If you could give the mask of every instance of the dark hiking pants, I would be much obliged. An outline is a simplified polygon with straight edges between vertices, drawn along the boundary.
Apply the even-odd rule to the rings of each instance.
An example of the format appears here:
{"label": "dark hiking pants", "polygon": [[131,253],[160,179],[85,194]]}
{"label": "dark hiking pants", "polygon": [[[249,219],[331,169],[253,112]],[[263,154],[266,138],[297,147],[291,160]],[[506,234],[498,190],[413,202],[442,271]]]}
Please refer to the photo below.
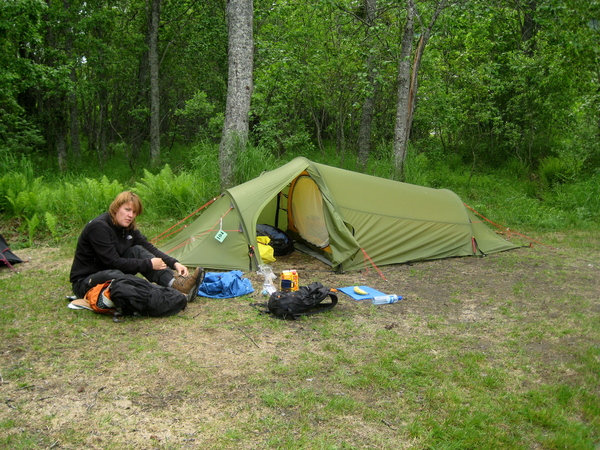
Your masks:
{"label": "dark hiking pants", "polygon": [[[124,275],[122,271],[114,269],[110,269],[95,273],[73,283],[73,293],[79,298],[83,298],[88,290],[97,285]],[[157,284],[161,286],[169,286],[170,283],[174,276],[173,271],[169,268],[161,270],[152,270],[141,273],[149,282]],[[133,246],[122,255],[123,258],[144,259],[150,259],[156,257],[141,246]]]}

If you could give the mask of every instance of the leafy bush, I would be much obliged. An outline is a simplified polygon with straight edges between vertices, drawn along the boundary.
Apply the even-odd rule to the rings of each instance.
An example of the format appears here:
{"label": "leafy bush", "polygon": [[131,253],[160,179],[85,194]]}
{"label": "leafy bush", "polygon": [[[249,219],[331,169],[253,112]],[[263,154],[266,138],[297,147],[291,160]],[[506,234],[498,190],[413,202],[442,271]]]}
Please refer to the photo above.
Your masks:
{"label": "leafy bush", "polygon": [[31,182],[21,173],[12,172],[5,175],[0,179],[0,212],[5,213],[12,217],[19,217],[23,214],[24,210],[27,206],[27,202],[25,198],[28,195],[31,188]]}
{"label": "leafy bush", "polygon": [[263,147],[248,146],[248,148],[242,153],[237,156],[236,165],[236,173],[235,175],[238,183],[242,183],[252,179],[258,176],[266,170],[271,170],[278,166],[277,160],[269,150]]}
{"label": "leafy bush", "polygon": [[[44,139],[38,127],[27,119],[21,116],[20,112],[7,112],[6,107],[6,103],[4,103],[2,108],[0,108],[0,142],[2,142],[2,148],[0,148],[0,153],[33,152],[44,143]],[[5,88],[6,84],[2,86]]]}
{"label": "leafy bush", "polygon": [[197,174],[204,180],[205,192],[206,196],[217,196],[220,192],[220,176],[218,156],[219,152],[218,145],[205,141],[201,141],[192,147],[188,153],[187,166],[188,170],[192,171]]}
{"label": "leafy bush", "polygon": [[558,184],[574,181],[581,169],[582,161],[563,157],[547,157],[541,161],[539,170],[540,178],[545,185],[549,187],[552,187]]}
{"label": "leafy bush", "polygon": [[30,159],[23,155],[19,159],[7,152],[0,152],[0,164],[3,168],[3,172],[0,178],[0,213],[8,213],[10,214],[19,193],[25,191],[30,190],[32,181],[34,183],[33,167]]}
{"label": "leafy bush", "polygon": [[53,239],[58,240],[59,236],[58,229],[58,220],[56,216],[49,212],[46,212],[45,217],[45,223],[53,238]]}
{"label": "leafy bush", "polygon": [[[31,244],[36,237],[58,239],[66,233],[79,230],[87,221],[105,211],[118,193],[131,188],[140,195],[145,207],[144,218],[151,222],[180,220],[220,193],[220,177],[218,159],[218,146],[208,141],[188,148],[173,149],[172,160],[182,161],[176,172],[168,163],[156,174],[144,169],[142,179],[132,184],[103,176],[97,179],[73,174],[50,180],[46,177],[35,177],[29,158],[16,159],[3,155],[10,169],[0,177],[0,213],[3,219],[14,219],[24,239]],[[458,164],[448,164],[438,155],[420,152],[410,152],[405,166],[407,182],[428,187],[449,189],[455,192],[469,205],[489,219],[503,226],[522,231],[536,230],[547,231],[577,228],[596,229],[600,220],[600,171],[583,180],[576,177],[577,164],[569,165],[567,157],[546,159],[543,171],[546,182],[533,178],[529,166],[516,159],[508,161],[504,167],[491,173],[472,172],[471,167]],[[241,183],[260,175],[263,171],[275,169],[296,155],[288,154],[280,160],[268,148],[249,146],[246,152],[238,156],[236,178]],[[331,147],[323,152],[311,147],[301,154],[315,161],[356,171],[356,160],[350,152],[339,154]],[[383,148],[370,159],[368,173],[387,178],[393,178],[391,147]]]}
{"label": "leafy bush", "polygon": [[175,110],[175,116],[180,119],[177,125],[176,130],[177,136],[185,141],[190,142],[195,139],[211,139],[217,136],[222,127],[216,129],[211,126],[211,122],[215,116],[215,105],[210,102],[206,93],[202,91],[196,91],[192,97],[185,102],[185,107]]}
{"label": "leafy bush", "polygon": [[556,187],[548,197],[548,201],[553,207],[561,210],[567,212],[569,217],[568,224],[574,226],[583,226],[587,227],[596,226],[600,221],[600,173],[596,173],[594,176],[587,180],[577,182],[569,184],[562,184]]}
{"label": "leafy bush", "polygon": [[145,215],[151,218],[180,218],[185,216],[201,205],[206,197],[203,178],[191,172],[183,172],[178,175],[174,175],[169,165],[165,165],[163,169],[155,175],[144,169],[144,176],[141,181],[135,184],[135,190],[140,196],[145,207]]}
{"label": "leafy bush", "polygon": [[524,161],[520,159],[516,158],[510,158],[504,165],[501,169],[501,173],[503,177],[517,181],[518,180],[525,180],[530,176],[531,170],[530,166]]}
{"label": "leafy bush", "polygon": [[124,190],[121,184],[115,181],[111,181],[105,176],[99,180],[85,179],[74,182],[62,181],[48,183],[42,177],[31,179],[29,174],[20,172],[12,172],[7,174],[0,179],[0,190],[3,201],[1,210],[9,218],[18,219],[21,224],[20,230],[27,233],[29,242],[33,242],[34,236],[44,224],[55,239],[61,231],[80,227],[92,218],[106,210],[110,203],[118,193]]}
{"label": "leafy bush", "polygon": [[271,152],[280,156],[288,152],[299,153],[303,149],[314,147],[310,134],[301,122],[283,121],[279,119],[271,120],[263,119],[254,126],[253,134],[256,138],[256,145],[269,150]]}
{"label": "leafy bush", "polygon": [[59,223],[63,224],[69,229],[73,227],[79,228],[88,221],[107,210],[109,205],[119,193],[125,190],[122,184],[115,180],[111,181],[106,176],[102,176],[99,180],[88,178],[82,180],[55,182],[55,186],[50,186],[42,191],[40,203],[40,213],[49,212],[59,218]]}
{"label": "leafy bush", "polygon": [[431,168],[431,159],[424,153],[420,153],[409,151],[404,165],[405,177],[405,182],[422,186],[431,186],[431,177],[432,173]]}

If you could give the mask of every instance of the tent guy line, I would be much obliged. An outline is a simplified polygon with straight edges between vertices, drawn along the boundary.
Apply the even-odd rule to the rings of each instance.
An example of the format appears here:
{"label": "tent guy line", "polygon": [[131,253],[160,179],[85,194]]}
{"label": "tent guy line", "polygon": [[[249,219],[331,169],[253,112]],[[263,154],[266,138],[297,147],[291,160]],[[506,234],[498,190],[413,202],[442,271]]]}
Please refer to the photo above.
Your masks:
{"label": "tent guy line", "polygon": [[155,244],[160,241],[166,238],[183,230],[187,226],[184,226],[168,234],[167,233],[188,219],[197,214],[203,209],[207,207],[219,198],[222,194],[221,195],[212,199],[199,208],[194,211],[184,218],[151,240],[152,243]]}

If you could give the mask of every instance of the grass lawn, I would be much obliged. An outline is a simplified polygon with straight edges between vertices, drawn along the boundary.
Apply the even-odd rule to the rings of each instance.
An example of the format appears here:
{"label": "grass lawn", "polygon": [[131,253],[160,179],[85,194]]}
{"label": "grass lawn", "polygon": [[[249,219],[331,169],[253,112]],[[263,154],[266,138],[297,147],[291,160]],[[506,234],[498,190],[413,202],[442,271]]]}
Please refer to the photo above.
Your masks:
{"label": "grass lawn", "polygon": [[258,291],[252,296],[223,300],[200,298],[179,315],[165,319],[129,318],[118,324],[106,316],[68,309],[65,296],[71,294],[68,279],[73,244],[58,247],[36,247],[15,251],[26,262],[17,266],[19,273],[0,269],[0,448],[21,449],[230,449],[341,449],[364,448],[393,449],[599,449],[600,440],[600,236],[584,232],[541,236],[544,244],[480,258],[460,258],[381,268],[388,281],[382,279],[374,270],[337,275],[297,251],[273,264],[274,271],[295,267],[303,285],[315,280],[333,288],[358,284],[405,296],[399,303],[377,307],[340,294],[339,304],[331,312],[286,322],[260,313],[248,304],[265,300],[260,295],[261,278],[256,274],[247,274]]}

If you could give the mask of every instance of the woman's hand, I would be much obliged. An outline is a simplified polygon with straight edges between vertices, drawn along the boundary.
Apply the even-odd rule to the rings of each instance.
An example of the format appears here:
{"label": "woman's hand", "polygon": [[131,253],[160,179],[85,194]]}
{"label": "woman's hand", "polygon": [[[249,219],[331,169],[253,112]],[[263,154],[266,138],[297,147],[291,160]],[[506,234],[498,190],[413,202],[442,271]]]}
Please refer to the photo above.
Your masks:
{"label": "woman's hand", "polygon": [[187,277],[189,274],[187,267],[183,266],[181,263],[177,262],[178,263],[175,263],[174,267],[178,274],[184,277]]}
{"label": "woman's hand", "polygon": [[152,268],[154,270],[162,270],[167,268],[167,266],[165,262],[160,258],[155,257],[157,258],[151,258]]}

